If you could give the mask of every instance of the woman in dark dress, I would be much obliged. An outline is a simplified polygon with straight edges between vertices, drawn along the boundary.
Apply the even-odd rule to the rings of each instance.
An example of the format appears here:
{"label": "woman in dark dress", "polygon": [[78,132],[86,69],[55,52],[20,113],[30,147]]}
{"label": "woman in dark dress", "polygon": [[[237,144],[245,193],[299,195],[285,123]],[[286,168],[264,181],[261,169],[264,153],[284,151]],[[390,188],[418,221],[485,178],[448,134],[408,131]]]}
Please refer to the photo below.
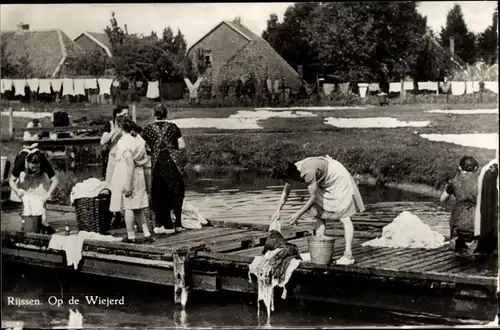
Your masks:
{"label": "woman in dark dress", "polygon": [[[145,127],[142,132],[142,136],[150,150],[152,174],[151,193],[152,209],[155,213],[156,218],[161,228],[155,228],[155,234],[179,232],[183,229],[181,220],[183,203],[185,194],[185,188],[180,161],[180,150],[185,149],[185,143],[180,130],[176,124],[167,121],[168,111],[167,106],[160,104],[154,107],[155,122]],[[174,229],[171,217],[171,212],[173,212],[175,217],[175,227]]]}
{"label": "woman in dark dress", "polygon": [[478,181],[478,198],[477,207],[475,215],[475,227],[474,225],[475,234],[478,239],[478,245],[475,253],[482,255],[489,255],[497,251],[498,243],[498,185],[498,157],[497,157],[482,168]]}
{"label": "woman in dark dress", "polygon": [[441,197],[441,201],[445,202],[453,195],[456,200],[451,213],[450,224],[450,234],[452,246],[459,253],[466,253],[470,252],[469,247],[474,240],[474,220],[477,198],[477,183],[478,175],[477,171],[479,164],[473,157],[465,156],[460,160],[459,167],[459,172],[455,176],[448,184]]}

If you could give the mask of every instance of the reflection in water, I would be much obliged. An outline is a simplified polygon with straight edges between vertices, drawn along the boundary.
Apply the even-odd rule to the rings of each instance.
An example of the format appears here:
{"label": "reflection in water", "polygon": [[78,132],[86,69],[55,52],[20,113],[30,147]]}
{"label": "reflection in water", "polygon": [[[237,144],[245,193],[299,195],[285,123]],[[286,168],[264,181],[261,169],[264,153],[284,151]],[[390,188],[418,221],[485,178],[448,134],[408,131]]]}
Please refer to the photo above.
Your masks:
{"label": "reflection in water", "polygon": [[[169,287],[82,274],[74,271],[64,272],[58,281],[57,271],[33,266],[24,266],[3,262],[3,294],[2,319],[8,321],[24,321],[24,328],[87,328],[111,328],[116,329],[128,327],[132,328],[205,327],[276,327],[305,327],[360,326],[377,326],[418,325],[433,324],[438,325],[457,324],[457,320],[453,321],[440,318],[431,320],[414,318],[406,314],[396,315],[380,310],[290,299],[277,299],[270,324],[267,323],[267,316],[264,311],[258,318],[255,294],[244,294],[192,292],[187,310],[175,305],[173,288]],[[87,304],[84,296],[114,297],[125,296],[125,304],[106,307]],[[10,306],[6,304],[8,296],[19,298],[38,299],[45,302],[42,306]],[[64,296],[64,306],[52,306],[46,303],[49,296],[62,297],[59,289],[62,285]],[[71,296],[80,301],[78,306],[67,305]],[[70,307],[74,312],[69,312]]]}

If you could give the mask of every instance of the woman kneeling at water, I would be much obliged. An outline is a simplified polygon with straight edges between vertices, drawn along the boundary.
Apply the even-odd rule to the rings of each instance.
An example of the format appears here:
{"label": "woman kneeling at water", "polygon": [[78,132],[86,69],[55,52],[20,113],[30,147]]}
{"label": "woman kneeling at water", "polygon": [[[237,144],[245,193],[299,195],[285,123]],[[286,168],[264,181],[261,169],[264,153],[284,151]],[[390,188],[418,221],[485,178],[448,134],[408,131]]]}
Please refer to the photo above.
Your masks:
{"label": "woman kneeling at water", "polygon": [[364,211],[364,205],[357,186],[353,178],[348,171],[342,164],[328,156],[324,157],[310,157],[294,163],[283,161],[273,169],[273,178],[282,180],[286,182],[278,207],[271,220],[280,220],[280,211],[285,204],[291,191],[292,183],[299,182],[306,184],[310,194],[310,198],[300,210],[291,216],[289,220],[290,225],[297,224],[301,216],[310,210],[316,219],[316,234],[319,238],[325,235],[325,220],[339,220],[343,223],[346,245],[344,255],[336,261],[336,265],[350,265],[354,263],[354,259],[352,255],[353,227],[350,217],[356,213]]}

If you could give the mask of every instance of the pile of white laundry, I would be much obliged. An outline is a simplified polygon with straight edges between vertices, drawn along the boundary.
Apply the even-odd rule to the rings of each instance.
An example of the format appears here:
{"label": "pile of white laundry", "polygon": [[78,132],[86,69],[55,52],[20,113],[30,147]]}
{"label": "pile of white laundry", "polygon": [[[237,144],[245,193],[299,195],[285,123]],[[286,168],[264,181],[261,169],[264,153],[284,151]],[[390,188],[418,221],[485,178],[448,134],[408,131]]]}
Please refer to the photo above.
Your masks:
{"label": "pile of white laundry", "polygon": [[70,195],[70,199],[72,205],[76,199],[83,198],[92,198],[97,197],[100,192],[107,187],[106,182],[95,178],[90,178],[76,184],[72,189]]}
{"label": "pile of white laundry", "polygon": [[371,240],[362,244],[362,246],[384,247],[401,248],[414,248],[435,249],[447,244],[449,242],[445,242],[445,237],[433,230],[414,214],[404,211],[397,216],[391,223],[383,228],[382,235],[380,238]]}

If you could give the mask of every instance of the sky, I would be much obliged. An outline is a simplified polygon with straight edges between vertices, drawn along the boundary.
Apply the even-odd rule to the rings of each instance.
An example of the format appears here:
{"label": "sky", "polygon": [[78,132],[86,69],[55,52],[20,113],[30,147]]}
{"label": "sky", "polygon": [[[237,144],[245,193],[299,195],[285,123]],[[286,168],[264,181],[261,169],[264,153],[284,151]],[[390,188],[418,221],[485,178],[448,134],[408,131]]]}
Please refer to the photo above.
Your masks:
{"label": "sky", "polygon": [[[281,3],[164,3],[156,4],[152,3],[144,4],[52,4],[0,5],[0,27],[1,31],[10,30],[15,30],[20,22],[30,25],[30,30],[61,29],[71,38],[75,38],[84,31],[101,32],[109,23],[112,11],[116,12],[116,17],[120,26],[127,24],[129,33],[138,33],[149,34],[152,30],[160,34],[165,27],[169,26],[176,32],[178,28],[184,34],[189,46],[206,34],[211,29],[223,20],[231,20],[237,17],[241,17],[241,23],[259,35],[266,27],[270,14],[276,13],[281,21],[287,7],[293,3]],[[422,15],[427,16],[428,26],[437,33],[445,23],[448,12],[456,2],[461,5],[465,21],[469,29],[476,33],[482,32],[491,24],[493,13],[497,5],[496,1],[438,1],[434,2],[421,2],[418,9]]]}

